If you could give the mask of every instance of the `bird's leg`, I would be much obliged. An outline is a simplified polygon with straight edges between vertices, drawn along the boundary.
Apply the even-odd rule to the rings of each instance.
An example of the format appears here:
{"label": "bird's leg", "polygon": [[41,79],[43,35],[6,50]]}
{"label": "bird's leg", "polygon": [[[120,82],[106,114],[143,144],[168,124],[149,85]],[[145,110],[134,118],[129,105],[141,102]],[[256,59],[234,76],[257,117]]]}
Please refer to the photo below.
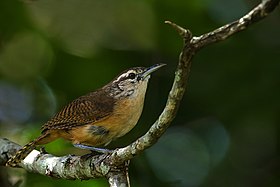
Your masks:
{"label": "bird's leg", "polygon": [[78,148],[83,149],[89,150],[95,152],[101,153],[104,154],[110,153],[113,151],[108,149],[103,148],[99,148],[91,146],[80,144],[73,144],[73,146]]}

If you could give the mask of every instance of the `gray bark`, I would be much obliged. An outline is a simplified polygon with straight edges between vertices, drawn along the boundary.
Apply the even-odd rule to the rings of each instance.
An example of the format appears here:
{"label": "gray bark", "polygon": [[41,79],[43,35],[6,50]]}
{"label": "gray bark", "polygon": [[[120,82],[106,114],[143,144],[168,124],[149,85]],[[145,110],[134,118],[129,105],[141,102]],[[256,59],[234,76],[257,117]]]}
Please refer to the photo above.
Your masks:
{"label": "gray bark", "polygon": [[[35,151],[30,154],[19,166],[28,171],[57,178],[70,179],[77,179],[84,180],[105,177],[108,179],[110,186],[121,186],[125,187],[129,185],[127,170],[128,167],[126,163],[131,159],[156,143],[157,141],[167,129],[172,121],[175,117],[180,104],[180,102],[185,92],[190,71],[191,63],[193,56],[202,48],[211,44],[222,41],[236,33],[244,30],[252,24],[257,22],[264,18],[276,8],[280,0],[264,0],[248,13],[239,19],[231,23],[225,25],[215,30],[197,37],[193,37],[191,32],[169,21],[165,21],[178,31],[179,35],[183,38],[184,44],[180,56],[172,88],[170,90],[166,105],[163,111],[156,122],[151,127],[146,134],[141,137],[131,144],[123,148],[116,149],[110,154],[97,155],[73,156],[56,157],[49,154],[41,154]],[[20,146],[5,139],[0,139],[0,165],[5,165],[5,163],[20,147]]]}

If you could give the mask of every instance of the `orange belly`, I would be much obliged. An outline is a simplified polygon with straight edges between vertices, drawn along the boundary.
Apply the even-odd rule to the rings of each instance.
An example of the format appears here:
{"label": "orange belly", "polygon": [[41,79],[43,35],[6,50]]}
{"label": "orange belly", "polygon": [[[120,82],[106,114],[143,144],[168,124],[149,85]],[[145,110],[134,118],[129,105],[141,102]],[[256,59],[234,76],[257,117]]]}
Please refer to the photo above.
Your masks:
{"label": "orange belly", "polygon": [[[139,103],[144,101],[144,97],[138,97],[138,99],[128,99],[124,101],[119,101],[122,103],[116,103],[113,114],[101,120],[94,123],[76,127],[71,130],[67,133],[61,134],[63,138],[69,140],[74,144],[81,144],[93,146],[106,145],[110,143],[111,141],[124,135],[130,131],[137,123],[140,117],[143,108],[143,104]],[[90,130],[92,126],[100,126],[108,132],[106,133],[94,133]]]}

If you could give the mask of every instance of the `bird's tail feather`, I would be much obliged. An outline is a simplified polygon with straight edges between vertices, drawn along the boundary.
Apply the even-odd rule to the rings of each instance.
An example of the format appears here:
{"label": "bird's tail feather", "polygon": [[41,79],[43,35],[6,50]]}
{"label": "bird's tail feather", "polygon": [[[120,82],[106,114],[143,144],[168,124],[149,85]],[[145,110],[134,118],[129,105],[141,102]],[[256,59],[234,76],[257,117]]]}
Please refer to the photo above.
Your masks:
{"label": "bird's tail feather", "polygon": [[36,148],[36,143],[41,139],[40,137],[30,142],[24,146],[19,150],[18,150],[14,156],[9,159],[6,163],[6,166],[16,167],[31,151],[32,153],[32,150]]}

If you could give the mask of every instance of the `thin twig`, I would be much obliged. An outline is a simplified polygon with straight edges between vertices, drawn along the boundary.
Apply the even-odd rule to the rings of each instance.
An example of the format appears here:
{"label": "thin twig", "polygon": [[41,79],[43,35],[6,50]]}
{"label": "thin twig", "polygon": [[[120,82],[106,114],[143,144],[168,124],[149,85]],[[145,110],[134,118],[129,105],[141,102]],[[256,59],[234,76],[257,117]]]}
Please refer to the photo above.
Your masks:
{"label": "thin twig", "polygon": [[191,42],[194,47],[198,50],[213,43],[219,42],[226,39],[236,33],[244,30],[251,25],[261,20],[271,13],[278,5],[280,0],[263,0],[262,2],[245,15],[239,19],[231,23],[225,25],[212,31],[202,35],[198,37],[193,37],[193,38]]}

